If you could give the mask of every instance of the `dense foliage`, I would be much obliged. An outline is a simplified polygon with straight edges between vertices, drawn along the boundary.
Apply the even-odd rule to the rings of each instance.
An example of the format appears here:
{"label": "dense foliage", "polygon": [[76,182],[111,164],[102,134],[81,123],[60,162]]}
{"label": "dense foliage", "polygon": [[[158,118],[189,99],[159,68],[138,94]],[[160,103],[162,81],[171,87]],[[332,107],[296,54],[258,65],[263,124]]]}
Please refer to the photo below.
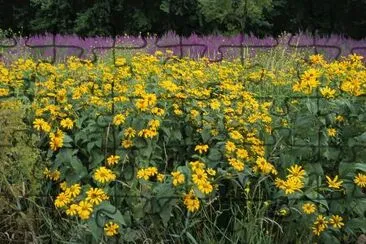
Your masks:
{"label": "dense foliage", "polygon": [[324,1],[306,0],[297,1],[289,0],[188,0],[161,0],[157,1],[137,0],[76,1],[68,0],[31,0],[29,1],[0,1],[0,28],[6,29],[10,28],[17,31],[22,30],[23,34],[29,34],[49,32],[64,33],[76,33],[83,36],[102,35],[152,33],[161,34],[171,30],[181,35],[188,35],[192,33],[208,34],[217,32],[231,34],[240,32],[251,33],[258,35],[277,35],[285,31],[293,33],[300,31],[318,32],[324,34],[336,33],[356,38],[362,38],[366,36],[365,12],[366,8],[366,0],[353,1],[329,0]]}
{"label": "dense foliage", "polygon": [[284,242],[288,243],[318,241],[322,243],[354,243],[361,234],[366,232],[365,206],[366,172],[365,161],[366,128],[365,121],[366,68],[359,56],[351,56],[344,60],[327,63],[320,55],[314,55],[307,61],[294,56],[287,65],[262,67],[248,62],[243,64],[239,61],[211,63],[206,59],[197,60],[181,59],[160,52],[155,55],[138,54],[128,59],[119,56],[114,63],[96,63],[71,57],[66,63],[53,64],[20,59],[9,66],[0,65],[0,94],[6,102],[8,96],[22,98],[23,105],[32,108],[26,120],[39,139],[42,161],[46,166],[32,165],[45,176],[40,180],[43,195],[51,197],[53,202],[38,201],[44,206],[43,215],[48,215],[49,238],[61,241],[118,242],[131,241],[140,242],[148,240],[201,243],[230,241],[240,243],[261,243]]}

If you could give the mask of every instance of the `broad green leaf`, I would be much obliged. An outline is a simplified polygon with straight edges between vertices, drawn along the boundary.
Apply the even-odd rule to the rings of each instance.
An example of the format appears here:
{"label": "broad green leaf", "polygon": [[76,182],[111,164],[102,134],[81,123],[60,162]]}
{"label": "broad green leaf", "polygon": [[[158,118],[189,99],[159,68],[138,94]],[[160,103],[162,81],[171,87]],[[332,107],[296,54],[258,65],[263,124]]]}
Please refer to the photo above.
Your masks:
{"label": "broad green leaf", "polygon": [[107,216],[113,220],[117,222],[122,225],[126,225],[126,224],[122,215],[120,211],[108,201],[105,201],[95,207],[94,212],[96,215]]}
{"label": "broad green leaf", "polygon": [[209,150],[208,159],[212,160],[213,161],[218,161],[220,160],[222,156],[221,152],[217,149],[215,148],[213,148]]}
{"label": "broad green leaf", "polygon": [[313,201],[321,204],[325,207],[326,207],[327,210],[329,210],[329,207],[327,201],[323,195],[313,190],[309,191],[308,191],[304,193],[306,197],[307,197]]}

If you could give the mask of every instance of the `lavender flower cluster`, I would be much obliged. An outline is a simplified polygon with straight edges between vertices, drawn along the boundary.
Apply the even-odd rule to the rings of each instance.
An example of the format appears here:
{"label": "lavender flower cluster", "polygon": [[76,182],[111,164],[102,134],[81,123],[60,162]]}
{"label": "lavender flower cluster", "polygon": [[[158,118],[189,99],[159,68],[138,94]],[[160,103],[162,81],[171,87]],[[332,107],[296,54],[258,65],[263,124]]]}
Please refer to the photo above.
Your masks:
{"label": "lavender flower cluster", "polygon": [[332,35],[329,37],[315,37],[305,34],[292,35],[284,34],[276,38],[271,37],[259,38],[248,35],[224,36],[219,35],[201,36],[194,34],[188,37],[181,37],[172,32],[170,32],[161,37],[152,35],[145,38],[139,36],[118,36],[114,38],[98,37],[81,38],[75,35],[66,35],[68,36],[46,34],[42,36],[22,37],[16,37],[12,39],[0,39],[0,58],[4,61],[16,58],[25,57],[30,57],[42,59],[49,59],[55,56],[57,60],[62,60],[69,56],[76,56],[91,59],[105,55],[111,54],[114,46],[117,54],[142,52],[153,53],[157,51],[162,51],[171,50],[174,54],[182,57],[187,56],[192,58],[207,57],[211,60],[217,60],[238,58],[242,55],[254,55],[263,50],[267,50],[271,48],[281,47],[290,50],[305,50],[311,53],[322,53],[329,59],[335,59],[353,52],[366,57],[366,40],[355,40],[337,35]]}

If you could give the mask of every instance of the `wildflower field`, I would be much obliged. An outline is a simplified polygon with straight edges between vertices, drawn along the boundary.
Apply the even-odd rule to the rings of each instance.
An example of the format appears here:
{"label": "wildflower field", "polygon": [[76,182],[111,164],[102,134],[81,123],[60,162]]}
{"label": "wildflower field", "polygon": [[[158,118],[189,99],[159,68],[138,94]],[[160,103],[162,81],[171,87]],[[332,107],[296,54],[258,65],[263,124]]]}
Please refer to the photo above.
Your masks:
{"label": "wildflower field", "polygon": [[0,215],[4,217],[0,221],[0,238],[17,239],[21,238],[40,243],[51,241],[58,243],[355,243],[366,231],[366,68],[361,56],[351,55],[336,61],[328,61],[320,55],[304,56],[287,54],[280,60],[266,56],[244,60],[211,62],[206,58],[196,59],[178,58],[170,51],[117,57],[113,62],[103,59],[93,62],[72,57],[63,62],[52,64],[30,59],[19,59],[8,64],[0,63],[0,173]]}

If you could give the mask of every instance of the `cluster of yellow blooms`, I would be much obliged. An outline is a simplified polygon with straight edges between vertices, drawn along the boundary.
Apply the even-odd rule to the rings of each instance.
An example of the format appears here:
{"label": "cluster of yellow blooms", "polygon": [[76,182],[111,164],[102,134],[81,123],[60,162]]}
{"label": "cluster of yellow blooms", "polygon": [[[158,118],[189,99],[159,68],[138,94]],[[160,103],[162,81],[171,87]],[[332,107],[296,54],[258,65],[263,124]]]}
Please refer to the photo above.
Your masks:
{"label": "cluster of yellow blooms", "polygon": [[56,207],[66,209],[66,214],[70,216],[75,216],[75,215],[79,216],[82,220],[86,220],[90,218],[90,216],[93,211],[93,207],[100,204],[103,200],[108,200],[109,198],[106,193],[102,189],[98,188],[91,188],[86,191],[86,198],[82,200],[77,198],[81,192],[81,184],[74,184],[68,187],[66,182],[59,184],[62,191],[56,198],[54,203]]}
{"label": "cluster of yellow blooms", "polygon": [[343,225],[344,227],[343,219],[341,216],[337,215],[333,215],[329,217],[329,219],[322,215],[318,215],[316,218],[316,220],[314,221],[312,229],[314,234],[318,236],[324,231],[328,228],[328,224],[332,225],[333,228],[337,229],[342,228]]}
{"label": "cluster of yellow blooms", "polygon": [[362,62],[363,57],[354,54],[342,60],[329,63],[325,61],[322,55],[312,55],[310,58],[310,67],[300,76],[301,80],[292,85],[293,91],[309,95],[319,88],[319,91],[322,96],[328,99],[334,99],[342,93],[346,93],[353,96],[360,96],[366,93],[366,70],[364,65]]}
{"label": "cluster of yellow blooms", "polygon": [[300,166],[296,164],[295,164],[288,169],[289,173],[286,177],[288,179],[284,180],[279,178],[276,178],[275,183],[276,186],[280,189],[284,191],[286,195],[294,193],[296,191],[301,191],[301,190],[304,186],[304,177],[306,173],[304,169]]}
{"label": "cluster of yellow blooms", "polygon": [[[272,117],[270,113],[271,102],[265,102],[257,100],[254,93],[248,91],[246,82],[237,82],[245,79],[256,81],[265,79],[279,85],[286,84],[287,80],[292,82],[290,86],[294,92],[310,95],[318,92],[327,99],[333,99],[343,93],[355,96],[366,95],[366,70],[359,57],[352,56],[345,60],[328,63],[319,55],[310,56],[310,63],[302,73],[299,80],[290,77],[297,72],[293,69],[289,72],[281,71],[277,74],[271,70],[250,71],[238,62],[209,63],[206,59],[196,61],[185,59],[174,62],[161,62],[158,56],[146,55],[134,55],[130,61],[120,57],[116,61],[117,66],[101,63],[93,63],[75,58],[68,59],[66,63],[53,65],[20,59],[12,64],[9,68],[0,63],[0,97],[18,93],[25,88],[24,80],[29,80],[33,77],[38,77],[34,82],[34,99],[31,105],[34,112],[33,128],[48,138],[49,147],[56,155],[67,143],[66,139],[83,127],[82,115],[87,114],[90,120],[97,121],[99,117],[108,117],[108,134],[112,125],[117,131],[119,148],[129,159],[141,140],[151,145],[161,140],[163,134],[176,128],[164,125],[174,120],[182,122],[192,127],[196,136],[208,137],[213,140],[194,141],[194,145],[192,159],[188,159],[183,171],[178,167],[160,172],[161,166],[147,162],[151,167],[141,167],[142,162],[135,162],[139,169],[136,176],[141,184],[151,181],[157,184],[171,184],[175,190],[183,194],[183,203],[189,212],[198,211],[203,201],[201,195],[210,196],[214,193],[223,171],[235,172],[229,175],[248,175],[255,177],[265,174],[268,179],[275,178],[274,185],[287,195],[303,191],[307,176],[304,167],[297,164],[291,165],[285,178],[281,179],[274,163],[266,159],[265,146],[259,136],[260,132],[272,133]],[[95,206],[109,199],[107,188],[108,184],[119,179],[121,172],[118,167],[122,154],[107,156],[104,165],[98,164],[88,172],[98,186],[103,185],[104,189],[65,183],[60,184],[61,191],[54,201],[55,206],[64,210],[68,216],[77,216],[83,220],[89,219]],[[318,215],[313,225],[313,234],[318,235],[331,225],[335,228],[343,227],[343,218],[335,214],[328,218]],[[338,175],[331,177],[327,175],[325,179],[330,189],[337,190],[341,188],[343,182]],[[44,172],[46,178],[55,181],[64,180],[60,168],[51,170],[47,168]],[[223,154],[218,168],[209,168],[210,154],[214,149]],[[105,235],[110,236],[118,234],[119,224],[109,221],[104,227]],[[353,180],[356,185],[366,189],[366,174],[358,173]],[[310,215],[317,211],[316,206],[310,202],[302,205],[303,214]],[[329,127],[326,132],[329,137],[335,137],[339,134],[336,127]],[[337,123],[342,123],[346,119],[339,114],[336,118]],[[218,148],[220,143],[224,143],[222,152]],[[221,141],[216,146],[213,141]],[[203,135],[208,130],[210,135]],[[162,148],[168,145],[157,145]]]}
{"label": "cluster of yellow blooms", "polygon": [[[341,216],[337,215],[333,215],[329,217],[329,221],[325,216],[321,215],[317,215],[312,228],[314,234],[319,236],[320,234],[328,228],[328,224],[332,225],[334,229],[335,228],[338,229],[344,226],[343,219]],[[309,215],[315,213],[317,209],[314,203],[304,203],[302,207],[304,213]]]}
{"label": "cluster of yellow blooms", "polygon": [[185,194],[184,195],[184,201],[183,201],[189,212],[194,212],[198,210],[200,206],[200,202],[198,198],[195,195],[193,190],[192,189],[189,193]]}
{"label": "cluster of yellow blooms", "polygon": [[48,168],[46,168],[43,173],[45,176],[47,178],[51,180],[55,181],[59,180],[61,174],[59,170],[50,171]]}
{"label": "cluster of yellow blooms", "polygon": [[156,176],[156,179],[160,182],[162,182],[164,179],[164,174],[158,173],[158,169],[155,167],[148,167],[146,168],[142,168],[138,170],[137,174],[137,178],[140,179],[148,180],[152,177]]}
{"label": "cluster of yellow blooms", "polygon": [[210,177],[211,177],[215,176],[216,172],[216,171],[210,168],[209,168],[205,170],[205,164],[199,161],[194,161],[189,163],[192,173],[191,178],[192,176],[192,181],[202,193],[207,194],[211,193],[213,190],[213,186],[210,181]]}

